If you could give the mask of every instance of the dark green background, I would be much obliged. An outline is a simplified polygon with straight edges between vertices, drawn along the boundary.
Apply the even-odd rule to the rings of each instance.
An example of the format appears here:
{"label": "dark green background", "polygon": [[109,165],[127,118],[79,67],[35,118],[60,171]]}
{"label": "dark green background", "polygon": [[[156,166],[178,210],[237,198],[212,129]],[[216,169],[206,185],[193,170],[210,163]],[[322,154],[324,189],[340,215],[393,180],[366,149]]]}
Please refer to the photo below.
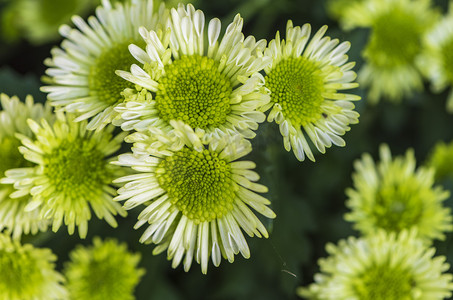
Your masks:
{"label": "dark green background", "polygon": [[[77,235],[68,236],[65,227],[56,233],[24,238],[38,246],[51,248],[59,257],[58,268],[61,269],[71,250],[78,244],[90,244],[93,236],[114,237],[126,242],[130,250],[142,253],[141,267],[147,270],[136,290],[137,299],[296,299],[295,288],[312,282],[314,273],[318,271],[317,259],[325,255],[324,245],[328,242],[335,242],[350,235],[357,235],[343,219],[345,195],[344,190],[352,185],[351,175],[353,161],[368,151],[377,160],[378,145],[388,143],[394,155],[402,154],[409,148],[413,148],[419,164],[423,163],[430,150],[437,141],[450,142],[453,137],[453,116],[445,112],[446,92],[435,95],[430,92],[426,83],[425,92],[417,94],[399,104],[382,101],[374,106],[367,104],[366,91],[361,89],[354,90],[364,98],[357,105],[357,109],[361,115],[359,124],[352,126],[352,130],[345,135],[346,147],[328,149],[325,155],[316,155],[317,162],[298,162],[292,153],[287,153],[283,148],[282,139],[275,124],[264,124],[260,127],[257,138],[253,140],[254,149],[249,158],[257,163],[262,182],[268,186],[270,191],[266,196],[272,201],[272,208],[278,216],[275,220],[265,223],[270,233],[270,239],[248,238],[252,258],[245,260],[239,255],[233,265],[224,260],[218,269],[210,265],[207,275],[202,275],[198,265],[194,264],[187,274],[180,267],[173,271],[165,253],[158,256],[152,256],[152,246],[140,245],[138,241],[143,229],[133,230],[139,210],[131,211],[126,219],[119,219],[119,228],[113,229],[103,221],[93,219],[90,223],[87,240],[80,240]],[[368,36],[367,30],[341,31],[336,22],[328,17],[325,8],[325,1],[255,0],[250,1],[230,0],[219,1],[197,0],[196,7],[204,11],[207,18],[220,17],[224,28],[238,11],[245,19],[244,34],[254,34],[257,39],[266,38],[269,42],[275,35],[276,29],[284,33],[287,20],[292,19],[295,26],[310,22],[315,31],[325,24],[329,25],[328,36],[351,41],[350,59],[357,62],[356,72],[362,63],[360,55]],[[44,73],[43,60],[50,55],[50,49],[60,43],[33,46],[22,39],[11,45],[2,40],[0,44],[0,92],[21,97],[31,93],[38,101],[44,101],[45,95],[39,92],[40,78]],[[446,241],[435,243],[439,254],[447,255],[449,262],[453,262],[452,234],[448,234]],[[447,0],[434,2],[445,12]],[[451,190],[453,186],[452,180],[440,183]],[[445,204],[453,206],[451,196]],[[9,1],[0,1],[0,8]]]}

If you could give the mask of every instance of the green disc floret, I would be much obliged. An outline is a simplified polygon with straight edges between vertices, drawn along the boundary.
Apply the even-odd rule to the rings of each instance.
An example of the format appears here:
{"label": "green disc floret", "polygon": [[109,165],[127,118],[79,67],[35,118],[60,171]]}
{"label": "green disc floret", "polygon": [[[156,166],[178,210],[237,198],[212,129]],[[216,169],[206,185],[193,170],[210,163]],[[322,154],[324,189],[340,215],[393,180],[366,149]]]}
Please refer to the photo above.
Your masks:
{"label": "green disc floret", "polygon": [[318,63],[301,56],[297,58],[289,58],[279,62],[266,77],[266,86],[271,92],[271,101],[281,104],[283,115],[295,125],[303,126],[316,121],[322,117],[322,110],[321,105],[325,98],[321,95],[324,91],[324,79],[321,75]]}
{"label": "green disc floret", "polygon": [[395,182],[396,183],[383,184],[377,189],[376,202],[372,209],[372,215],[375,220],[375,225],[388,231],[393,231],[400,232],[401,230],[409,228],[418,223],[423,214],[425,200],[426,194],[426,190],[422,190],[414,177],[404,179],[407,181],[403,184]]}
{"label": "green disc floret", "polygon": [[364,53],[364,56],[370,60],[375,65],[382,67],[394,68],[399,65],[412,64],[421,47],[421,41],[420,41],[425,24],[421,24],[414,15],[405,11],[398,7],[396,7],[381,15],[375,19],[369,41]]}
{"label": "green disc floret", "polygon": [[409,271],[398,265],[394,267],[384,263],[385,264],[373,265],[369,266],[353,283],[353,288],[357,296],[357,299],[364,300],[408,300],[413,299],[411,293],[414,283]]}
{"label": "green disc floret", "polygon": [[134,41],[127,41],[129,42],[120,43],[109,48],[100,55],[93,64],[90,70],[88,80],[90,92],[93,96],[97,96],[100,102],[112,105],[122,100],[121,92],[126,88],[132,88],[135,86],[114,73],[117,70],[129,70],[132,64],[136,62],[134,57],[130,53],[127,46]]}
{"label": "green disc floret", "polygon": [[98,193],[102,193],[104,185],[110,183],[112,174],[107,169],[107,164],[104,158],[104,154],[96,148],[95,140],[80,138],[63,140],[59,146],[52,150],[52,152],[44,157],[45,163],[44,173],[49,179],[57,191],[72,199],[76,199],[80,197],[95,197]]}
{"label": "green disc floret", "polygon": [[220,218],[232,210],[237,187],[233,182],[231,168],[229,164],[224,160],[218,157],[218,153],[210,151],[206,149],[200,152],[186,148],[183,149],[164,159],[160,162],[156,170],[156,174],[160,185],[168,194],[170,200],[183,214],[196,223],[207,222]]}
{"label": "green disc floret", "polygon": [[230,96],[232,92],[232,85],[229,79],[218,70],[219,66],[217,62],[210,58],[203,56],[194,55],[190,56],[183,56],[166,67],[164,76],[161,78],[156,95],[156,106],[159,111],[160,118],[168,122],[171,120],[181,120],[188,124],[194,128],[200,128],[204,129],[210,126],[216,127],[226,122],[226,119],[230,112]]}

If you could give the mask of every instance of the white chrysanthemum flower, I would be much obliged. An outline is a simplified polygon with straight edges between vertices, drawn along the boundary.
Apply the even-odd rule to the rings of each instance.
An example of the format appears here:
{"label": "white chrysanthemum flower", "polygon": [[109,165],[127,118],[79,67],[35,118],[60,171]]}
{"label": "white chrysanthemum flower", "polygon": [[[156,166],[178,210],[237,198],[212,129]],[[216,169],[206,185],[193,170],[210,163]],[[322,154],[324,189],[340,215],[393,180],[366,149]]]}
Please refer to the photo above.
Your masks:
{"label": "white chrysanthemum flower", "polygon": [[434,169],[423,167],[416,168],[416,163],[413,151],[409,150],[404,157],[400,156],[393,159],[389,147],[385,144],[380,147],[380,161],[376,164],[369,154],[364,154],[362,159],[355,162],[355,172],[353,176],[354,188],[349,188],[345,191],[349,198],[346,202],[346,206],[352,210],[345,215],[345,219],[354,223],[354,228],[358,229],[364,235],[373,233],[379,229],[398,232],[407,229],[416,228],[420,238],[430,243],[434,239],[445,239],[445,233],[453,230],[451,210],[442,204],[449,196],[449,192],[438,186],[434,186]]}
{"label": "white chrysanthemum flower", "polygon": [[63,284],[65,280],[63,276],[55,270],[55,262],[57,258],[50,249],[42,249],[36,248],[29,244],[21,245],[18,240],[13,240],[6,234],[0,232],[0,300],[58,300],[67,299],[68,294]]}
{"label": "white chrysanthemum flower", "polygon": [[[4,176],[5,171],[15,168],[28,167],[32,166],[32,163],[25,159],[19,151],[20,141],[15,134],[20,134],[31,138],[33,134],[27,123],[27,119],[32,119],[36,121],[45,119],[52,124],[54,118],[49,105],[35,104],[31,96],[27,96],[24,104],[16,97],[9,98],[6,94],[1,94],[0,98],[2,109],[0,113],[0,178]],[[9,197],[15,190],[12,184],[0,184],[0,232],[5,228],[11,231],[15,239],[20,238],[22,234],[35,234],[39,231],[45,231],[48,226],[48,220],[43,220],[39,215],[39,211],[35,209],[25,212],[25,208],[32,198],[28,195],[17,198]]]}
{"label": "white chrysanthemum flower", "polygon": [[306,139],[306,135],[321,153],[325,153],[325,149],[333,145],[344,146],[346,142],[340,137],[350,130],[349,125],[357,123],[359,115],[354,109],[354,105],[351,101],[361,100],[358,95],[338,93],[338,90],[355,88],[359,85],[353,82],[357,75],[352,70],[355,63],[349,62],[346,53],[350,47],[350,42],[339,43],[338,39],[331,40],[330,37],[323,37],[328,27],[324,25],[312,38],[309,43],[311,27],[308,23],[301,27],[293,27],[292,21],[288,21],[286,32],[286,40],[281,40],[278,31],[275,39],[270,42],[265,52],[265,56],[270,56],[273,60],[271,64],[265,68],[266,76],[266,87],[271,91],[271,102],[262,108],[263,112],[271,108],[268,118],[269,122],[275,121],[279,126],[284,142],[284,146],[287,151],[292,149],[297,159],[303,161],[307,156],[311,161],[316,160]]}
{"label": "white chrysanthemum flower", "polygon": [[347,29],[358,27],[365,27],[371,29],[369,40],[362,54],[366,62],[359,72],[358,82],[364,87],[369,89],[369,95],[368,99],[372,102],[377,102],[381,97],[398,102],[404,97],[411,95],[414,90],[421,90],[423,86],[422,77],[416,66],[416,57],[421,54],[423,36],[432,27],[438,16],[437,11],[433,9],[431,0],[366,0],[351,6],[347,11],[341,21],[342,25]]}
{"label": "white chrysanthemum flower", "polygon": [[[418,64],[423,73],[430,79],[433,92],[440,92],[453,85],[453,12],[453,3],[451,3],[449,14],[440,21],[437,24],[425,37],[425,45],[423,55],[418,60]],[[453,89],[451,89],[447,101],[447,109],[451,114],[453,111]]]}
{"label": "white chrysanthemum flower", "polygon": [[172,266],[177,267],[184,257],[184,269],[188,271],[194,258],[200,264],[203,273],[207,272],[210,256],[215,266],[219,266],[222,256],[230,262],[234,262],[234,255],[240,252],[245,258],[249,258],[250,251],[242,231],[246,232],[249,236],[268,237],[267,231],[252,209],[269,218],[274,218],[275,214],[268,206],[271,202],[258,194],[267,192],[267,188],[255,182],[260,176],[252,170],[255,166],[254,162],[237,160],[251,151],[251,143],[237,134],[233,137],[225,136],[214,143],[204,144],[190,126],[179,121],[169,121],[175,129],[172,136],[157,128],[152,129],[151,136],[137,131],[125,139],[129,142],[134,142],[133,154],[120,155],[117,164],[131,167],[140,173],[116,179],[115,182],[127,183],[118,190],[119,195],[116,200],[127,200],[123,207],[130,209],[145,204],[135,228],[149,224],[141,238],[141,242],[158,244],[152,253],[157,254],[168,248],[168,258],[173,260]]}
{"label": "white chrysanthemum flower", "polygon": [[433,257],[436,252],[436,248],[427,248],[422,240],[417,239],[415,231],[403,231],[398,234],[381,231],[373,235],[359,239],[352,237],[340,241],[337,246],[329,243],[326,247],[329,257],[319,260],[321,273],[315,275],[315,282],[307,288],[299,288],[298,294],[308,299],[319,300],[359,300],[363,299],[372,300],[441,300],[451,296],[453,289],[452,275],[444,273],[450,268],[444,256]]}
{"label": "white chrysanthemum flower", "polygon": [[254,37],[250,36],[245,39],[242,33],[243,20],[238,14],[227,28],[222,39],[219,40],[221,24],[218,18],[211,19],[205,28],[205,15],[190,4],[186,7],[181,5],[176,9],[172,9],[167,30],[163,32],[149,31],[141,27],[140,32],[146,44],[146,51],[135,45],[130,46],[131,54],[144,66],[133,65],[130,72],[118,71],[119,75],[139,86],[137,90],[126,89],[124,93],[125,101],[116,107],[122,118],[121,122],[114,123],[122,126],[123,130],[134,129],[141,132],[151,125],[156,126],[166,131],[172,131],[169,120],[181,120],[205,135],[203,140],[209,140],[214,136],[239,133],[248,138],[253,138],[259,123],[265,120],[264,114],[255,110],[269,101],[269,97],[263,87],[264,81],[259,72],[269,63],[269,59],[261,56],[267,42],[263,40],[256,42]]}
{"label": "white chrysanthemum flower", "polygon": [[30,194],[34,197],[25,207],[26,212],[38,208],[41,218],[52,220],[52,230],[57,231],[63,223],[68,226],[68,233],[73,234],[77,225],[80,237],[85,239],[88,228],[88,222],[91,218],[90,206],[98,218],[105,219],[113,228],[118,225],[113,215],[119,214],[125,217],[126,211],[112,199],[116,194],[116,190],[112,185],[112,180],[125,174],[119,167],[110,164],[111,157],[120,147],[126,133],[113,136],[112,132],[115,127],[111,126],[105,127],[101,132],[87,131],[87,121],[74,122],[74,118],[71,114],[66,116],[61,112],[57,112],[57,119],[53,125],[43,119],[40,123],[29,119],[28,123],[34,134],[33,138],[21,136],[22,146],[18,148],[27,160],[33,163],[30,167],[11,169],[5,172],[6,177],[2,179],[0,183],[13,184],[17,191],[11,194],[10,198],[17,198]]}
{"label": "white chrysanthemum flower", "polygon": [[46,71],[50,85],[42,87],[42,91],[49,93],[48,98],[53,106],[61,107],[67,112],[79,114],[76,122],[94,117],[88,124],[87,128],[99,130],[114,119],[117,114],[113,108],[122,101],[121,92],[127,87],[133,87],[133,85],[116,75],[115,70],[128,70],[134,61],[128,50],[128,45],[132,43],[137,44],[143,43],[137,30],[141,25],[149,29],[156,29],[165,21],[168,13],[162,4],[157,13],[152,0],[127,0],[124,4],[116,2],[113,7],[109,0],[102,0],[102,6],[97,7],[96,16],[88,17],[88,24],[78,16],[74,16],[72,20],[78,29],[73,29],[66,25],[60,27],[60,33],[66,38],[61,45],[62,49],[56,47],[52,51],[52,57],[44,62],[50,68]]}

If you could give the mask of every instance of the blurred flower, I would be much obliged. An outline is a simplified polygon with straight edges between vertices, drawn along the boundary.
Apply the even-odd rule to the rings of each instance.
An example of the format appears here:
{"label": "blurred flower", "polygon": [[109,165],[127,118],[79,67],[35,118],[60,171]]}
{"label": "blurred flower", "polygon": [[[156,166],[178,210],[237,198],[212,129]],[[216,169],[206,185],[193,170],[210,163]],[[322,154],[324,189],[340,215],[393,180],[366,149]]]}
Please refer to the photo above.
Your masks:
{"label": "blurred flower", "polygon": [[370,299],[401,300],[418,299],[440,300],[450,296],[453,289],[452,275],[443,273],[450,268],[443,256],[434,257],[435,249],[426,247],[422,241],[416,238],[416,231],[403,231],[399,234],[380,231],[367,237],[359,238],[350,237],[346,240],[340,240],[337,246],[329,243],[326,247],[329,257],[318,260],[321,272],[315,275],[315,282],[307,288],[299,288],[298,294],[309,299],[323,300]]}
{"label": "blurred flower", "polygon": [[14,15],[14,18],[9,18],[10,24],[3,24],[5,32],[10,39],[16,38],[19,34],[23,36],[32,43],[38,45],[57,40],[59,38],[58,31],[60,25],[68,22],[73,14],[79,14],[84,15],[93,8],[94,0],[67,0],[63,1],[59,0],[15,0],[10,2],[6,10],[6,17]]}
{"label": "blurred flower", "polygon": [[428,241],[445,238],[444,232],[453,230],[450,209],[442,206],[442,202],[449,196],[449,192],[444,190],[439,186],[433,188],[434,178],[434,169],[422,167],[415,170],[416,163],[412,149],[407,151],[405,157],[396,157],[393,161],[388,145],[381,145],[380,150],[381,161],[376,165],[369,154],[364,154],[361,160],[355,162],[355,171],[353,175],[354,189],[349,188],[345,191],[349,198],[345,204],[352,210],[345,215],[345,219],[354,223],[354,228],[358,229],[362,234],[370,234],[379,229],[398,232],[404,229],[416,228],[420,238]]}
{"label": "blurred flower", "polygon": [[[115,109],[121,113],[122,123],[123,130],[135,129],[139,131],[145,130],[150,125],[157,126],[166,131],[172,131],[169,120],[182,120],[204,135],[203,140],[209,140],[214,136],[239,133],[248,138],[253,138],[259,123],[265,120],[265,114],[255,109],[269,102],[269,97],[263,88],[264,80],[259,73],[270,61],[262,56],[262,52],[265,47],[265,40],[256,41],[252,35],[244,39],[242,32],[243,20],[238,14],[227,29],[222,39],[218,40],[221,28],[220,20],[216,18],[210,20],[206,33],[204,13],[190,5],[185,6],[181,5],[176,9],[172,9],[169,27],[165,32],[148,31],[141,27],[140,33],[146,42],[146,52],[137,46],[130,46],[131,54],[143,65],[143,69],[134,64],[130,72],[118,72],[123,78],[139,85],[137,91],[128,89],[123,92],[127,100]],[[209,40],[205,48],[205,35]]]}
{"label": "blurred flower", "polygon": [[435,172],[435,179],[440,180],[449,177],[453,179],[453,141],[447,144],[443,142],[438,142],[434,147],[428,159],[427,166],[434,168]]}
{"label": "blurred flower", "polygon": [[233,137],[225,136],[218,140],[214,140],[208,145],[204,145],[191,127],[179,121],[170,121],[171,125],[175,128],[174,137],[155,127],[149,135],[138,132],[127,137],[125,141],[134,142],[133,154],[120,155],[117,164],[131,167],[140,173],[116,179],[115,182],[127,182],[118,192],[117,200],[127,200],[123,206],[128,210],[145,203],[146,207],[140,214],[135,229],[147,223],[150,224],[141,237],[140,242],[158,244],[152,254],[158,254],[168,248],[168,259],[173,259],[172,267],[177,267],[185,255],[184,268],[188,272],[194,258],[201,266],[202,272],[206,274],[210,255],[214,265],[219,266],[222,256],[230,262],[234,262],[234,255],[240,253],[246,258],[250,258],[250,251],[242,232],[245,231],[249,236],[268,237],[266,229],[250,208],[269,218],[274,218],[276,214],[268,207],[270,201],[256,193],[266,193],[268,188],[255,182],[260,176],[252,170],[256,165],[250,161],[236,161],[251,151],[251,143],[238,135]]}
{"label": "blurred flower", "polygon": [[21,245],[18,241],[13,240],[6,234],[0,232],[0,300],[23,300],[27,299],[40,300],[59,300],[67,298],[67,292],[63,285],[64,281],[64,277],[55,270],[55,266],[56,256],[52,253],[50,249],[43,249],[35,248],[30,244]]}
{"label": "blurred flower", "polygon": [[326,9],[330,17],[336,20],[341,20],[343,16],[347,13],[347,11],[353,4],[358,3],[365,1],[366,0],[327,0],[326,7]]}
{"label": "blurred flower", "polygon": [[61,47],[52,49],[52,58],[46,59],[45,64],[50,67],[46,72],[49,77],[45,78],[49,86],[45,86],[40,89],[48,94],[48,98],[52,105],[63,108],[67,112],[79,114],[76,122],[94,117],[88,124],[87,129],[101,129],[112,121],[117,115],[113,109],[122,99],[121,93],[124,88],[134,86],[115,74],[118,69],[129,69],[134,61],[128,50],[128,45],[132,43],[140,43],[141,39],[138,32],[139,25],[154,29],[159,27],[161,22],[166,21],[166,12],[163,5],[157,13],[152,0],[128,0],[126,4],[116,3],[113,7],[109,0],[102,0],[103,5],[98,7],[96,11],[96,17],[92,16],[88,18],[88,25],[80,16],[75,16],[71,19],[78,29],[72,29],[66,25],[60,27],[60,32],[66,39],[62,42]]}
{"label": "blurred flower", "polygon": [[340,137],[350,130],[349,124],[358,123],[359,114],[353,110],[355,105],[350,101],[361,100],[358,95],[338,93],[337,90],[351,89],[357,87],[357,83],[352,82],[357,75],[351,70],[355,63],[351,62],[347,63],[348,57],[345,53],[350,49],[350,42],[344,42],[340,44],[338,39],[331,40],[330,37],[323,37],[328,27],[324,25],[312,38],[308,44],[311,30],[310,24],[306,24],[302,27],[293,27],[292,21],[288,21],[286,32],[286,40],[281,40],[278,32],[265,51],[265,55],[272,58],[272,64],[265,68],[266,76],[266,87],[271,91],[271,102],[263,107],[262,111],[271,110],[267,118],[269,122],[275,121],[279,126],[284,142],[284,146],[287,151],[292,149],[297,159],[303,161],[306,155],[310,160],[315,161],[313,154],[307,141],[306,134],[321,153],[325,153],[325,149],[333,145],[345,146],[345,141]]}
{"label": "blurred flower", "polygon": [[[419,67],[426,76],[430,79],[432,86],[432,90],[435,92],[441,92],[446,88],[452,86],[453,82],[453,9],[453,1],[450,5],[450,10],[447,16],[443,17],[431,31],[426,34],[425,41],[424,53],[418,60]],[[447,110],[451,113],[453,113],[453,90],[451,90],[447,100]]]}
{"label": "blurred flower", "polygon": [[58,231],[63,221],[67,225],[69,234],[73,234],[76,224],[81,238],[85,238],[88,230],[88,221],[91,217],[90,205],[98,218],[104,218],[111,226],[116,227],[117,223],[113,215],[119,214],[125,216],[126,212],[112,199],[116,191],[111,185],[113,179],[123,174],[119,167],[111,165],[108,158],[120,148],[125,133],[113,137],[112,132],[114,127],[110,126],[99,132],[91,132],[86,130],[86,121],[76,123],[71,115],[66,116],[61,112],[57,112],[57,119],[52,126],[44,119],[39,123],[29,119],[28,123],[35,136],[31,139],[25,136],[21,136],[22,145],[19,149],[25,158],[33,163],[33,167],[26,167],[9,170],[5,172],[6,178],[1,179],[2,183],[13,184],[18,191],[10,195],[13,199],[30,193],[34,198],[25,207],[26,211],[33,210],[39,208],[41,218],[52,219],[53,231]]}
{"label": "blurred flower", "polygon": [[130,253],[127,249],[126,244],[121,244],[115,239],[108,239],[103,241],[99,238],[95,237],[93,241],[93,246],[87,247],[79,246],[69,254],[71,260],[66,263],[64,273],[68,281],[66,285],[71,299],[109,300],[134,300],[134,290],[144,273],[144,269],[137,269],[140,258],[140,253]]}
{"label": "blurred flower", "polygon": [[[33,134],[29,128],[27,122],[29,118],[37,121],[43,118],[52,123],[54,119],[49,105],[34,104],[33,98],[29,95],[26,99],[24,104],[16,97],[9,98],[5,93],[0,95],[1,106],[3,109],[0,113],[0,178],[4,176],[4,172],[9,169],[27,167],[31,167],[33,164],[24,158],[19,151],[18,147],[21,146],[21,142],[16,136],[18,133],[31,138]],[[14,238],[18,239],[23,234],[35,234],[39,231],[46,231],[49,222],[40,218],[38,209],[25,211],[25,207],[32,200],[29,194],[22,194],[17,197],[10,197],[15,190],[12,184],[0,184],[0,232],[5,228],[12,232]]]}
{"label": "blurred flower", "polygon": [[340,22],[345,29],[364,27],[371,29],[369,40],[362,54],[365,62],[360,71],[358,81],[364,87],[369,89],[368,99],[372,102],[376,103],[383,97],[393,101],[400,101],[403,97],[410,96],[414,90],[419,90],[423,88],[422,78],[415,64],[416,58],[421,52],[423,35],[430,29],[439,16],[438,11],[431,8],[431,0],[366,0],[360,3],[354,4],[349,8]]}

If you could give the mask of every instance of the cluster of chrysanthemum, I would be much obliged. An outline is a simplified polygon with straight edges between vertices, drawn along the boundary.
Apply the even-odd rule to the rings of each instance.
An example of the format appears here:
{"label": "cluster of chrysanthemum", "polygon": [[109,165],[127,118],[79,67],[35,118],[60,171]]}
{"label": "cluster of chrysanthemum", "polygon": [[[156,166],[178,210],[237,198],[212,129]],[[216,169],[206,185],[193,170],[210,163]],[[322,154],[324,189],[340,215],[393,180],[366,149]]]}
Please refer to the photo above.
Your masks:
{"label": "cluster of chrysanthemum", "polygon": [[[451,68],[453,61],[453,6],[448,13],[441,17],[440,9],[434,6],[433,1],[429,0],[346,0],[338,1],[329,1],[331,16],[337,19],[344,29],[348,30],[360,27],[370,29],[368,41],[362,53],[365,63],[359,72],[358,80],[362,87],[370,88],[368,98],[371,102],[376,102],[382,98],[394,101],[398,101],[413,94],[414,91],[419,91],[423,89],[423,78],[429,79],[434,92],[438,93],[453,85],[453,75]],[[448,112],[453,112],[453,92],[450,92],[446,104]]]}
{"label": "cluster of chrysanthemum", "polygon": [[[105,0],[86,21],[77,16],[71,17],[76,29],[64,24],[59,31],[64,38],[60,48],[54,48],[45,63],[48,67],[42,91],[48,93],[46,106],[34,105],[30,98],[25,105],[16,98],[2,96],[3,108],[0,135],[5,131],[4,153],[11,156],[13,163],[1,170],[6,175],[0,181],[5,188],[0,196],[0,226],[13,232],[17,239],[23,234],[44,231],[50,225],[55,232],[64,224],[71,235],[77,229],[80,237],[85,239],[92,213],[116,227],[115,215],[126,216],[126,210],[138,207],[142,210],[135,228],[148,224],[140,242],[156,244],[154,254],[166,251],[175,268],[183,261],[186,272],[194,260],[201,265],[202,272],[206,274],[209,260],[217,267],[223,258],[232,263],[237,253],[248,259],[250,252],[244,233],[249,236],[268,237],[268,232],[256,212],[268,218],[274,218],[275,214],[269,207],[270,201],[261,195],[268,188],[258,183],[259,175],[254,171],[255,163],[241,159],[252,151],[250,139],[255,138],[259,124],[267,120],[278,123],[286,151],[292,150],[298,160],[314,160],[313,147],[323,154],[331,145],[345,146],[342,137],[358,119],[353,102],[361,97],[339,91],[357,87],[352,62],[348,62],[349,43],[324,36],[327,26],[323,27],[310,38],[311,28],[308,23],[300,27],[288,22],[285,40],[278,33],[270,43],[242,34],[243,20],[238,14],[224,31],[218,18],[206,21],[203,12],[190,5],[168,8],[151,0],[129,0],[122,3]],[[115,156],[123,141],[132,145],[131,152]],[[48,106],[56,107],[53,115]],[[123,208],[117,201],[125,200]]]}
{"label": "cluster of chrysanthemum", "polygon": [[445,233],[453,230],[451,210],[443,206],[443,202],[450,194],[439,186],[434,186],[435,170],[432,166],[422,166],[417,169],[413,151],[408,149],[405,156],[399,156],[393,159],[388,145],[381,145],[380,150],[380,161],[376,165],[369,154],[364,154],[362,158],[356,162],[353,177],[354,188],[346,189],[347,199],[346,206],[352,210],[345,214],[345,219],[354,223],[354,227],[363,235],[358,238],[352,237],[339,241],[338,245],[329,244],[325,247],[329,257],[318,260],[321,273],[315,275],[314,283],[298,290],[300,296],[310,299],[385,299],[389,300],[406,299],[444,299],[452,295],[453,287],[453,275],[444,272],[450,269],[444,256],[434,257],[436,250],[432,245],[433,239],[445,240]]}

